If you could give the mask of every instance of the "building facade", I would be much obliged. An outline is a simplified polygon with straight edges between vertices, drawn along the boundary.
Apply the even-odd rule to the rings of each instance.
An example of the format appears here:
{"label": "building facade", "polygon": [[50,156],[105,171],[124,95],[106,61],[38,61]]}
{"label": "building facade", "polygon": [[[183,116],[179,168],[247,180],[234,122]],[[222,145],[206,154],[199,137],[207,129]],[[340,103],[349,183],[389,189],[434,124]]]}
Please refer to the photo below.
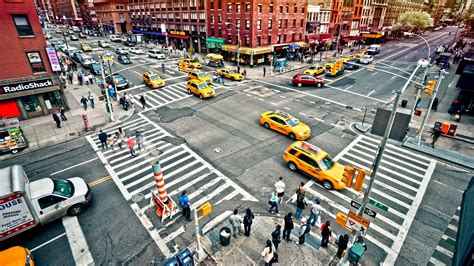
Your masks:
{"label": "building facade", "polygon": [[100,26],[105,31],[112,34],[127,34],[131,29],[131,23],[129,13],[128,0],[94,0],[94,7],[98,22]]}
{"label": "building facade", "polygon": [[187,49],[192,49],[199,52],[205,52],[206,48],[206,17],[205,0],[133,0],[129,0],[129,9],[131,18],[132,32],[144,34],[147,39],[163,43],[167,43],[171,46],[178,49],[186,48]]}
{"label": "building facade", "polygon": [[67,106],[59,77],[53,71],[62,71],[54,48],[48,48],[40,24],[34,5],[32,0],[16,1],[0,0],[0,22],[2,26],[2,34],[9,37],[0,42],[0,89],[0,117],[17,117],[24,119],[40,116],[47,115],[56,110],[61,106]]}
{"label": "building facade", "polygon": [[82,25],[83,23],[82,15],[79,3],[77,0],[50,0],[56,3],[54,4],[57,9],[55,16],[57,16],[59,21],[66,23],[70,25]]}
{"label": "building facade", "polygon": [[[234,0],[207,0],[208,20],[207,19],[208,37],[227,43],[221,47],[225,58],[234,61],[236,60],[237,45],[241,46],[240,59],[241,63],[252,65],[263,63],[271,61],[274,56],[285,56],[295,50],[305,46],[304,42],[306,29],[307,5],[307,0],[252,0],[248,1]],[[240,33],[240,45],[238,42],[238,37]]]}
{"label": "building facade", "polygon": [[[422,11],[424,6],[423,0],[415,0],[411,1],[407,0],[389,0],[383,24],[383,30],[390,30],[397,22],[400,15],[408,11]],[[445,0],[440,0],[443,1]]]}
{"label": "building facade", "polygon": [[308,0],[308,6],[307,23],[306,28],[307,34],[322,33],[329,33],[329,28],[331,13],[331,8],[332,0]]}

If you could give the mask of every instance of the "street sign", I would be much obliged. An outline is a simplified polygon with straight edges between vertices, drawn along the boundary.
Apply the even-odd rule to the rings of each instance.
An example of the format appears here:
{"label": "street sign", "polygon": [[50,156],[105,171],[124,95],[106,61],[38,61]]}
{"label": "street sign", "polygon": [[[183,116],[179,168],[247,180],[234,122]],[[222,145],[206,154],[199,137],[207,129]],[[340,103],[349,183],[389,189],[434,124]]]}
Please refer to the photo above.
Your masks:
{"label": "street sign", "polygon": [[369,199],[369,204],[370,204],[386,212],[387,212],[389,208],[381,203],[371,199]]}
{"label": "street sign", "polygon": [[[366,207],[364,210],[364,213],[369,216],[373,218],[375,218],[377,213],[374,211]],[[361,204],[353,200],[351,202],[351,206],[355,208],[355,209],[359,209],[361,205]]]}
{"label": "street sign", "polygon": [[347,216],[346,224],[345,226],[353,229],[358,231],[363,235],[365,235],[370,224],[370,221],[367,220],[362,217],[356,215],[353,211],[349,211],[348,218]]}

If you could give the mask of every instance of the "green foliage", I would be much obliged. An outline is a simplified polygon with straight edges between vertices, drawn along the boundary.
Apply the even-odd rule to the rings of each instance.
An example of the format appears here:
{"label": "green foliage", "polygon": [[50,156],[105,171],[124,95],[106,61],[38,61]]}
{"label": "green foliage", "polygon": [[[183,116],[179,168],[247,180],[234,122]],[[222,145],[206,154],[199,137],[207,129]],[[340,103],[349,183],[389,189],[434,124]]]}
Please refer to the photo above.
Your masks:
{"label": "green foliage", "polygon": [[423,29],[433,26],[433,19],[430,15],[429,13],[422,11],[424,12],[416,11],[408,11],[400,15],[397,24],[397,28],[416,30]]}

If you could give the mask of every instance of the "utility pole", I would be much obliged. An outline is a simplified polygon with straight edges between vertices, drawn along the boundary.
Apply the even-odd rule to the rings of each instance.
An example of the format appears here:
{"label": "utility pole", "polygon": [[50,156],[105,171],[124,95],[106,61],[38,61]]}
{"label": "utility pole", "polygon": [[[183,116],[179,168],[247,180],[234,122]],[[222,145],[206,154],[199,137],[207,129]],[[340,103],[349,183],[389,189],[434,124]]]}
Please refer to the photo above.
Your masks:
{"label": "utility pole", "polygon": [[[386,144],[390,135],[397,111],[401,96],[410,84],[412,80],[419,68],[426,64],[425,62],[420,62],[423,60],[420,60],[417,66],[407,81],[402,89],[396,91],[396,98],[394,102],[390,116],[386,127],[384,135],[378,147],[376,157],[371,170],[369,183],[368,185],[361,204],[360,207],[356,213],[357,216],[363,216],[366,206],[369,201],[371,192],[376,176],[378,172]],[[352,234],[350,242],[350,245],[348,245],[346,250],[346,254],[343,259],[339,263],[339,265],[349,265],[348,258],[350,251],[350,247],[352,247],[361,233],[357,230],[352,230]]]}
{"label": "utility pole", "polygon": [[[414,105],[411,111],[410,118],[411,120],[413,117],[414,113],[416,109],[416,104],[418,100],[419,97],[420,99],[420,95],[423,87],[421,87],[417,89],[415,98]],[[422,81],[422,85],[425,86],[426,81],[425,80],[427,76],[427,74],[429,67],[426,67],[424,72]],[[428,64],[430,64],[431,60],[431,58],[428,58]]]}
{"label": "utility pole", "polygon": [[238,43],[237,48],[237,66],[239,69],[240,61],[240,25],[237,25],[238,34],[237,39]]}
{"label": "utility pole", "polygon": [[110,114],[110,119],[112,122],[115,121],[115,120],[111,104],[111,100],[110,100],[108,87],[105,85],[107,85],[105,77],[104,69],[103,60],[101,60],[101,71],[103,82],[103,84],[106,96],[107,104]]}
{"label": "utility pole", "polygon": [[441,69],[439,73],[438,81],[433,92],[429,103],[428,108],[423,119],[419,129],[418,131],[417,144],[420,145],[421,143],[421,138],[424,128],[425,125],[430,113],[434,100],[436,97],[441,83],[444,78],[445,71],[443,70],[445,69]]}

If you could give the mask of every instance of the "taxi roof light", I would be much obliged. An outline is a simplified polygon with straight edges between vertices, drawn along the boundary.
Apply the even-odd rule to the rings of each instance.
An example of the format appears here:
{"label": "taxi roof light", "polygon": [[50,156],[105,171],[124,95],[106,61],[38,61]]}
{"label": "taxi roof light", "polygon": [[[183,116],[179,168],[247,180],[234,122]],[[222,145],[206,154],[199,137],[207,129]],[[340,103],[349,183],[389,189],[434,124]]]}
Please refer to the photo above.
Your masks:
{"label": "taxi roof light", "polygon": [[302,142],[301,149],[302,147],[302,149],[307,151],[311,153],[319,154],[321,151],[322,150],[317,147],[307,142],[303,141]]}
{"label": "taxi roof light", "polygon": [[291,118],[291,115],[285,112],[280,110],[277,110],[272,113],[279,115],[280,115],[285,118],[287,119]]}

